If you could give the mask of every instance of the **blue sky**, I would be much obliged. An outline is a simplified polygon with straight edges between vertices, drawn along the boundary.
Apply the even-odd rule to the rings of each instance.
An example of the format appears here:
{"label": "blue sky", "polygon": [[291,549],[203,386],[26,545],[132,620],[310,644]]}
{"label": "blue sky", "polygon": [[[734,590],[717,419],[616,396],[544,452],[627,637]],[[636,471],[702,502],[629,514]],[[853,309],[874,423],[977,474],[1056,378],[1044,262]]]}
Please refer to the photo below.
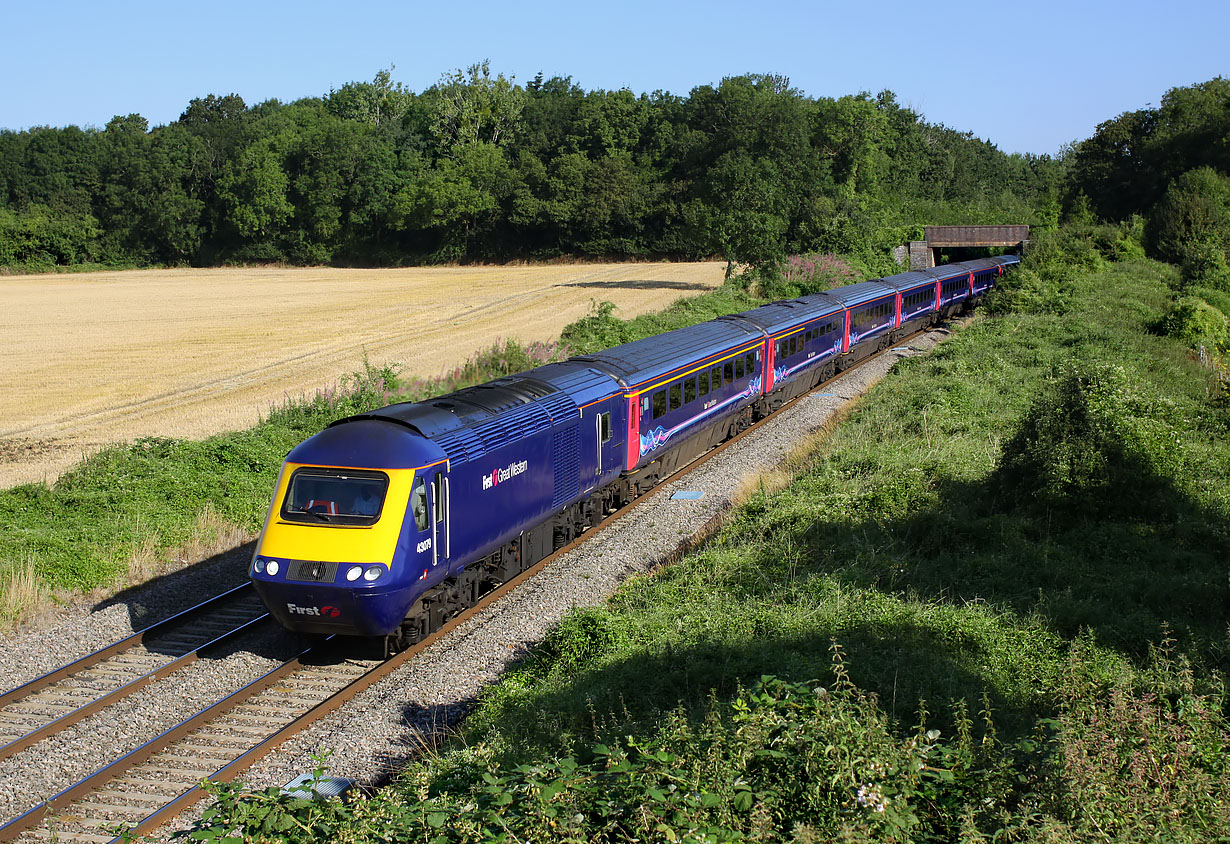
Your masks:
{"label": "blue sky", "polygon": [[746,72],[785,74],[795,87],[814,97],[889,89],[929,120],[986,138],[1008,152],[1056,153],[1063,144],[1090,136],[1100,121],[1159,101],[1167,89],[1230,73],[1225,45],[1230,26],[1230,0],[967,2],[843,2],[788,0],[685,2],[642,0],[599,3],[520,0],[423,3],[389,0],[347,3],[215,0],[207,3],[55,0],[0,0],[5,43],[0,53],[0,128],[21,129],[39,125],[103,126],[114,114],[142,113],[154,126],[175,120],[193,97],[239,93],[247,103],[321,95],[350,81],[370,80],[379,69],[394,66],[394,79],[419,92],[445,73],[489,58],[492,69],[525,83],[537,74],[568,75],[585,89],[667,90],[684,96],[694,87]]}

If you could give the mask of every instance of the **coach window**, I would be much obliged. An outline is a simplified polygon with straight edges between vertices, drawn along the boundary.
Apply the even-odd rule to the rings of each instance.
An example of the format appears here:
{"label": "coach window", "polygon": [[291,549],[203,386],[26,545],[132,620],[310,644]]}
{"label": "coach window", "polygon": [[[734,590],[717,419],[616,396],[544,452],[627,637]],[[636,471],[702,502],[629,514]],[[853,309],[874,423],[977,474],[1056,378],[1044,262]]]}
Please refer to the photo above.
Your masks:
{"label": "coach window", "polygon": [[744,363],[742,357],[737,357],[734,362],[735,366],[735,378],[740,379],[744,377],[745,373]]}
{"label": "coach window", "polygon": [[715,391],[719,390],[723,386],[722,373],[722,368],[719,364],[711,369],[711,389]]}
{"label": "coach window", "polygon": [[687,404],[695,401],[697,394],[697,381],[695,377],[687,379],[684,383],[684,403]]}
{"label": "coach window", "polygon": [[656,419],[665,414],[667,409],[666,394],[666,390],[659,390],[653,394],[652,402],[653,404],[653,418]]}
{"label": "coach window", "polygon": [[724,384],[733,384],[735,377],[734,367],[732,361],[727,361],[723,367]]}
{"label": "coach window", "polygon": [[755,371],[756,354],[748,352],[744,357],[746,370],[749,375]]}
{"label": "coach window", "polygon": [[678,382],[669,386],[670,403],[669,407],[672,411],[681,407],[681,386]]}
{"label": "coach window", "polygon": [[699,396],[702,397],[706,396],[710,392],[709,381],[709,373],[707,370],[700,373],[699,377]]}

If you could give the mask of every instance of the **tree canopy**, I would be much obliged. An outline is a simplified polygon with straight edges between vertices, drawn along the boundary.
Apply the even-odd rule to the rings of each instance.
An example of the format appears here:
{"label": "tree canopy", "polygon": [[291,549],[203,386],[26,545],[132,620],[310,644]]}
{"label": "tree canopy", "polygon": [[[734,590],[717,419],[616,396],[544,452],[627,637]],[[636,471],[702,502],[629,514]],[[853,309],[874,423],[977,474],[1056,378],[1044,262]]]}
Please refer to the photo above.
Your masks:
{"label": "tree canopy", "polygon": [[210,264],[244,262],[387,264],[559,256],[718,258],[754,264],[793,251],[881,252],[925,223],[1034,222],[1058,189],[1061,167],[1049,158],[1007,155],[971,135],[926,122],[886,92],[829,99],[809,97],[780,76],[753,73],[698,87],[688,95],[583,89],[567,77],[536,78],[524,86],[481,63],[442,75],[437,84],[417,94],[381,70],[372,81],[348,83],[322,97],[249,106],[236,94],[197,97],[171,125],[152,127],[139,115],[118,116],[102,129],[50,128],[0,132],[0,230],[4,263]]}

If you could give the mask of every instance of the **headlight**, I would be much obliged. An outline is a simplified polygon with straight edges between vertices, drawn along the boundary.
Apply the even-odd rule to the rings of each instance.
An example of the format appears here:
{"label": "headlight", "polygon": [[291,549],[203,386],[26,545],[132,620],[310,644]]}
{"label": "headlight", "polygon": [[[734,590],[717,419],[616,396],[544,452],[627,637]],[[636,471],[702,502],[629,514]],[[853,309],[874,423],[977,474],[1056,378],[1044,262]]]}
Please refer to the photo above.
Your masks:
{"label": "headlight", "polygon": [[364,579],[369,582],[374,581],[381,577],[384,571],[384,567],[382,566],[376,565],[368,567],[364,573]]}
{"label": "headlight", "polygon": [[264,558],[257,556],[254,560],[253,567],[255,572],[259,574],[265,572],[266,562]]}
{"label": "headlight", "polygon": [[269,560],[266,565],[266,571],[269,576],[276,576],[280,568],[279,563],[275,560]]}
{"label": "headlight", "polygon": [[357,565],[349,568],[347,571],[345,576],[347,581],[352,582],[358,579],[363,572],[362,567]]}

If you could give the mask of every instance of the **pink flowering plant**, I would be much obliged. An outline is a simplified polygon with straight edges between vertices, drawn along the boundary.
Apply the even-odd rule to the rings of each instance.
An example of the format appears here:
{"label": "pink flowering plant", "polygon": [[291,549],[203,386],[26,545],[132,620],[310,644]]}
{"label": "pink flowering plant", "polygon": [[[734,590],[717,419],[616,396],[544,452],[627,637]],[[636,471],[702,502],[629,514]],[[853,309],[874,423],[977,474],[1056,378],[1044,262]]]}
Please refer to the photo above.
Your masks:
{"label": "pink flowering plant", "polygon": [[758,281],[760,295],[770,299],[787,299],[836,288],[862,280],[862,276],[845,258],[829,253],[810,253],[789,256],[775,265],[761,271]]}

